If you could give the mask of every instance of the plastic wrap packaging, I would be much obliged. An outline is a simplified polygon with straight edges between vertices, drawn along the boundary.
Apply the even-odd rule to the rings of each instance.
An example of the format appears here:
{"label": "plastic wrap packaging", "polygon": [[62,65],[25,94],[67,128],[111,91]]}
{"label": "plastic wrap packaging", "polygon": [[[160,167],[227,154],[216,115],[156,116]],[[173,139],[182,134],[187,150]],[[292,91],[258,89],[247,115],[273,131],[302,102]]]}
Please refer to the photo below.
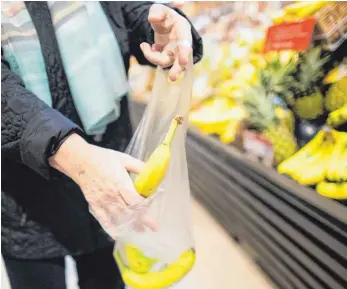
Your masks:
{"label": "plastic wrap packaging", "polygon": [[[182,122],[177,128],[170,146],[171,156],[164,179],[156,190],[139,204],[129,208],[115,221],[113,235],[117,241],[114,253],[115,258],[120,268],[124,282],[132,289],[157,289],[168,288],[182,279],[191,269],[195,261],[195,255],[191,224],[191,203],[185,147],[185,140],[187,129],[187,117],[190,106],[191,93],[193,82],[193,68],[192,59],[190,59],[187,69],[177,81],[171,82],[168,77],[168,70],[157,69],[151,97],[143,117],[126,152],[134,157],[146,162],[154,151],[163,141],[176,116],[179,115]],[[144,216],[154,221],[158,225],[158,230],[154,231],[139,226],[139,221],[144,219]],[[137,179],[135,174],[132,179]]]}

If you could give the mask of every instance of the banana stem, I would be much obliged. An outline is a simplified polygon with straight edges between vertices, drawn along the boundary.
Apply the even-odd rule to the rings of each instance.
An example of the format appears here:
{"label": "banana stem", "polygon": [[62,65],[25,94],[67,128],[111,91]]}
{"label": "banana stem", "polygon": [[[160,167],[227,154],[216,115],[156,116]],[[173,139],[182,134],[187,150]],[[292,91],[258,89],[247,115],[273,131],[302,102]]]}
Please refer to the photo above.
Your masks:
{"label": "banana stem", "polygon": [[171,143],[174,136],[176,130],[178,126],[179,125],[183,123],[183,117],[181,116],[176,116],[174,120],[172,121],[168,132],[162,144],[165,145],[170,146]]}

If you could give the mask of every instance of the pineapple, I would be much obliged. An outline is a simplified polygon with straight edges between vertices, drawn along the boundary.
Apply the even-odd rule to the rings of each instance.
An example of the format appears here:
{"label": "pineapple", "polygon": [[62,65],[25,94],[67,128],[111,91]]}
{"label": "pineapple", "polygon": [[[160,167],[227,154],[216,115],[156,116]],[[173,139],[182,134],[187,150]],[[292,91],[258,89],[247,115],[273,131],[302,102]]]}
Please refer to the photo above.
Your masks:
{"label": "pineapple", "polygon": [[331,84],[325,98],[325,106],[328,111],[333,111],[338,109],[342,107],[347,104],[347,58],[344,58],[342,62],[338,66],[334,68],[325,76],[324,80],[324,84]]}
{"label": "pineapple", "polygon": [[275,108],[275,114],[283,126],[287,127],[290,132],[293,133],[294,133],[295,123],[295,119],[293,114],[291,110],[283,108],[284,107],[279,106]]}
{"label": "pineapple", "polygon": [[248,124],[256,129],[267,139],[273,144],[274,152],[274,162],[276,165],[288,158],[295,153],[297,146],[293,133],[276,117],[276,106],[273,101],[273,96],[267,93],[264,87],[260,85],[257,86],[246,88],[242,101],[244,106],[247,111],[248,118],[247,119]]}
{"label": "pineapple", "polygon": [[290,88],[294,80],[293,74],[296,68],[296,63],[294,58],[284,60],[283,62],[279,53],[277,56],[268,61],[266,67],[258,71],[258,75],[259,83],[265,89],[266,93],[280,97],[285,100],[288,105],[293,105],[294,101],[293,99],[293,95]]}
{"label": "pineapple", "polygon": [[343,78],[339,80],[330,86],[328,91],[326,95],[325,104],[326,109],[329,111],[333,111],[338,109],[342,107],[347,104],[347,77],[343,77]]}
{"label": "pineapple", "polygon": [[323,105],[323,96],[317,85],[322,79],[323,75],[323,65],[328,61],[328,57],[321,58],[321,50],[318,46],[317,48],[313,48],[301,55],[299,60],[300,64],[297,73],[297,77],[296,81],[292,84],[295,100],[294,108],[296,113],[300,118],[305,119],[314,119],[322,114],[324,110]]}

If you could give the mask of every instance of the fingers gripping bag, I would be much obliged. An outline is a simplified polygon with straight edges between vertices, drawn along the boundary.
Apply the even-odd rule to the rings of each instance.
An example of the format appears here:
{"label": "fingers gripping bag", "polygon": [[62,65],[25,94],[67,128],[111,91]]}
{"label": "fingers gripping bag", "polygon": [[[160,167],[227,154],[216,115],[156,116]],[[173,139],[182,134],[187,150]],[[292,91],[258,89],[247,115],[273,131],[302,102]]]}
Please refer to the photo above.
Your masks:
{"label": "fingers gripping bag", "polygon": [[[185,141],[187,129],[187,117],[190,106],[191,93],[193,82],[193,65],[191,58],[183,76],[175,82],[171,82],[168,77],[168,71],[157,67],[151,98],[143,117],[127,150],[128,154],[145,162],[145,166],[139,175],[132,175],[135,188],[144,198],[140,204],[128,208],[115,225],[115,236],[117,244],[114,250],[114,256],[118,264],[125,284],[132,289],[158,289],[169,288],[180,281],[192,268],[195,261],[195,253],[191,227],[191,203],[185,145]],[[156,224],[158,230],[152,231],[144,225],[149,222]]]}

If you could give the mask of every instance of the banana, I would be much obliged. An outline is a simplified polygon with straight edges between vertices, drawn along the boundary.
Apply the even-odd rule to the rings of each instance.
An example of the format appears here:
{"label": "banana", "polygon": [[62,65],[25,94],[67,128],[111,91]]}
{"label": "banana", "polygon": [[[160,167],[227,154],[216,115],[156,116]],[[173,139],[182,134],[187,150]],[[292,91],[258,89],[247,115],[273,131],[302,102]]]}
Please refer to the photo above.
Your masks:
{"label": "banana", "polygon": [[163,180],[165,176],[170,160],[171,155],[170,150],[170,145],[173,139],[176,130],[178,125],[182,124],[183,120],[182,116],[176,116],[172,122],[168,132],[162,144],[157,147],[152,154],[145,164],[143,169],[137,176],[134,181],[134,185],[138,193],[144,197],[148,197],[156,191]]}
{"label": "banana", "polygon": [[327,180],[332,181],[343,181],[345,177],[344,172],[347,161],[346,149],[347,143],[347,133],[343,132],[333,131],[333,135],[335,142],[334,148],[330,159],[329,164],[326,170],[326,176]]}
{"label": "banana", "polygon": [[341,145],[337,143],[336,143],[332,153],[331,158],[326,170],[326,176],[327,180],[332,181],[336,181],[335,176],[336,178],[336,173],[335,175],[336,169],[336,164],[338,163],[339,157],[341,153]]}
{"label": "banana", "polygon": [[313,15],[316,12],[321,8],[327,4],[327,1],[299,1],[292,4],[290,4],[284,7],[285,13],[288,14],[295,15],[301,18],[302,18]]}
{"label": "banana", "polygon": [[220,132],[220,138],[221,142],[228,144],[233,142],[234,141],[240,127],[242,123],[246,116],[246,114],[245,110],[241,107],[236,107],[230,110],[230,117],[229,124],[226,128],[221,134]]}
{"label": "banana", "polygon": [[312,3],[312,5],[304,9],[299,11],[296,15],[301,18],[303,18],[314,15],[314,14],[327,4],[327,1],[316,1],[316,3]]}
{"label": "banana", "polygon": [[310,169],[311,165],[316,163],[320,160],[322,153],[320,150],[315,153],[311,153],[305,158],[304,158],[294,165],[292,165],[291,170],[286,173],[289,176],[293,179],[300,183],[300,181],[304,174]]}
{"label": "banana", "polygon": [[319,194],[324,196],[328,198],[337,199],[347,199],[347,182],[338,183],[326,182],[322,182],[317,185],[316,189]]}
{"label": "banana", "polygon": [[226,128],[229,124],[232,114],[231,112],[235,106],[235,104],[230,97],[220,96],[215,96],[206,100],[197,108],[190,112],[189,119],[189,123],[195,126],[200,129],[203,133],[210,134],[220,134],[224,132]]}
{"label": "banana", "polygon": [[238,120],[245,117],[246,111],[240,106],[231,106],[227,107],[224,107],[217,110],[217,109],[204,108],[197,111],[191,112],[189,118],[189,123],[197,127],[204,133],[209,134],[213,134],[222,135],[227,130],[230,125],[230,122],[234,120]]}
{"label": "banana", "polygon": [[305,162],[301,163],[299,167],[297,167],[296,171],[290,176],[294,179],[299,183],[303,185],[314,185],[321,181],[325,180],[325,173],[327,166],[329,163],[330,155],[330,151],[333,145],[332,140],[330,139],[326,139],[321,146],[313,155],[313,157],[311,157]]}
{"label": "banana", "polygon": [[321,146],[327,134],[327,133],[322,130],[320,130],[312,140],[292,156],[286,160],[281,163],[277,168],[278,172],[281,174],[289,174],[289,175],[294,172],[298,167],[302,166],[302,163],[306,160],[304,159],[309,158],[314,155],[314,151]]}
{"label": "banana", "polygon": [[303,185],[314,185],[318,183],[323,182],[326,178],[331,181],[335,181],[340,182],[344,180],[344,175],[345,165],[347,162],[342,156],[346,149],[347,143],[347,134],[343,132],[332,131],[330,137],[327,136],[319,148],[311,153],[309,157],[304,161],[296,165],[295,170],[288,174],[298,182]]}
{"label": "banana", "polygon": [[301,19],[298,16],[289,14],[285,14],[284,10],[281,14],[278,14],[274,16],[273,20],[273,24],[275,25],[283,23],[289,23],[298,21]]}
{"label": "banana", "polygon": [[299,177],[295,180],[299,183],[303,185],[315,185],[320,182],[324,181],[326,169],[329,163],[331,152],[332,144],[327,144],[320,152],[316,157],[314,161],[310,162],[309,166],[303,163],[302,168],[299,172]]}
{"label": "banana", "polygon": [[285,6],[284,9],[285,13],[288,14],[296,14],[301,10],[305,9],[311,5],[313,4],[309,2],[298,1],[291,4]]}
{"label": "banana", "polygon": [[231,120],[228,126],[224,132],[220,135],[220,139],[222,143],[228,144],[232,143],[235,139],[237,132],[238,129],[241,123],[241,120]]}
{"label": "banana", "polygon": [[339,67],[337,67],[333,69],[329,72],[328,73],[324,78],[323,81],[324,84],[331,84],[337,82],[340,77],[339,78],[340,70],[339,72]]}
{"label": "banana", "polygon": [[137,273],[146,273],[150,271],[150,270],[157,261],[158,263],[158,259],[154,258],[150,258],[146,256],[142,253],[142,251],[137,248],[130,245],[125,244],[124,247],[127,263],[130,269]]}
{"label": "banana", "polygon": [[327,120],[327,124],[333,127],[336,127],[347,122],[347,105],[346,105],[342,107],[341,108],[334,111],[329,114]]}
{"label": "banana", "polygon": [[347,182],[347,153],[346,146],[344,147],[344,151],[341,155],[341,157],[339,161],[338,176],[339,181],[342,182]]}
{"label": "banana", "polygon": [[161,289],[166,288],[176,283],[186,275],[191,269],[195,262],[196,256],[194,250],[190,249],[182,254],[176,262],[167,265],[163,270],[156,272],[150,272],[143,274],[136,273],[132,270],[123,262],[122,258],[118,252],[115,253],[115,258],[119,266],[125,284],[134,289]]}
{"label": "banana", "polygon": [[336,67],[329,71],[327,75],[324,77],[323,82],[325,84],[332,84],[337,82],[341,80],[342,78],[347,77],[347,59],[345,58],[340,65]]}
{"label": "banana", "polygon": [[344,170],[345,164],[341,161],[343,160],[340,160],[337,167],[337,181],[339,182],[343,182],[344,178],[343,173],[344,175]]}
{"label": "banana", "polygon": [[342,147],[341,143],[338,141],[338,137],[339,136],[335,135],[335,143],[331,156],[329,163],[326,169],[326,176],[327,180],[332,181],[336,181],[336,167],[338,163],[342,150]]}

